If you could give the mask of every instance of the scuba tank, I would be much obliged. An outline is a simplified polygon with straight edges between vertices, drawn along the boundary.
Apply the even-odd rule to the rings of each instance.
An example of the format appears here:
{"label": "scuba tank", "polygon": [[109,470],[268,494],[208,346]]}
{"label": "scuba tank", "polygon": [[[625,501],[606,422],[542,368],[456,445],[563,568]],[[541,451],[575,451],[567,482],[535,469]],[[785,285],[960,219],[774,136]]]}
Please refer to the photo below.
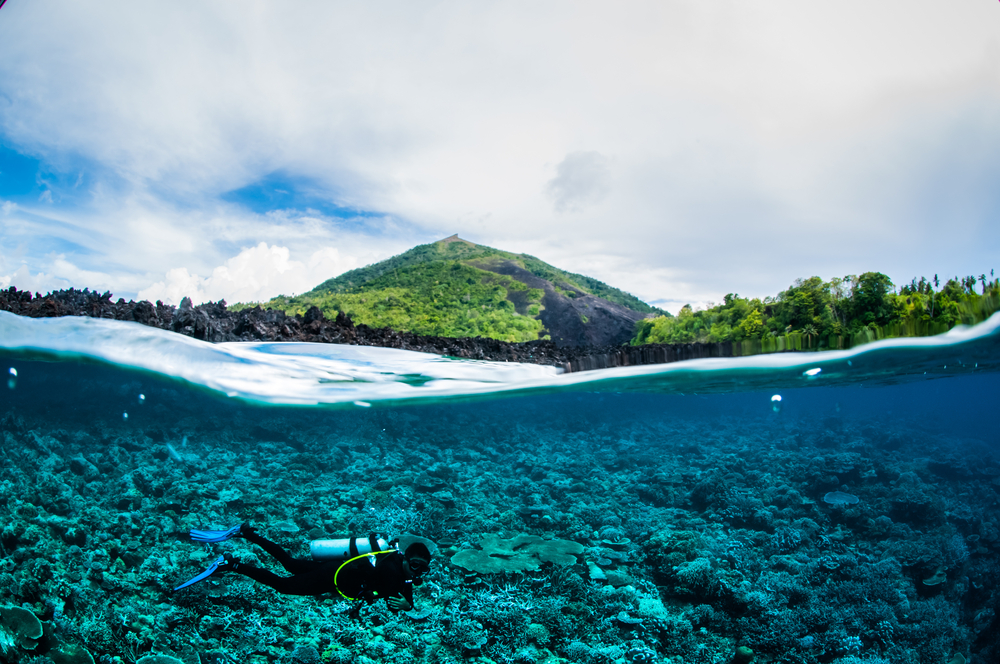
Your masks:
{"label": "scuba tank", "polygon": [[332,539],[314,540],[310,542],[310,552],[314,560],[329,561],[345,561],[362,555],[383,552],[394,549],[395,542],[388,542],[374,534],[370,534],[367,538],[350,537],[339,539]]}

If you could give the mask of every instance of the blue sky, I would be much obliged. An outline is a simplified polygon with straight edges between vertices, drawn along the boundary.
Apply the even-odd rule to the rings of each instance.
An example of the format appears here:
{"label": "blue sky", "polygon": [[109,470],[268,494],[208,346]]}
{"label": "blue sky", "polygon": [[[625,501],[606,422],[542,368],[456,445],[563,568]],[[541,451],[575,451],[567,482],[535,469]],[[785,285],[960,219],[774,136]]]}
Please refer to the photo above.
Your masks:
{"label": "blue sky", "polygon": [[824,6],[788,1],[749,3],[734,1],[618,4],[580,2],[396,3],[208,6],[49,2],[7,3],[0,15],[0,284],[39,291],[70,286],[107,290],[124,297],[254,300],[306,290],[332,276],[456,232],[474,242],[532,254],[567,270],[591,275],[669,309],[721,300],[724,293],[771,296],[801,276],[831,277],[879,269],[901,284],[916,276],[981,274],[1000,267],[1000,68],[1000,5],[969,0],[845,2]]}

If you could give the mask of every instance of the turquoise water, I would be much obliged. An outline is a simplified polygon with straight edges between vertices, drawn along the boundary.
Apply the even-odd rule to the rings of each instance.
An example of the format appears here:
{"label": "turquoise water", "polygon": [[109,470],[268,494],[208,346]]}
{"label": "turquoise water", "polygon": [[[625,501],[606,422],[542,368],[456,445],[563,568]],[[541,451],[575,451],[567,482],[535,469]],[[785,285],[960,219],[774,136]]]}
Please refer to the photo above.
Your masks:
{"label": "turquoise water", "polygon": [[[135,661],[157,654],[185,662],[257,661],[262,662],[731,662],[738,647],[751,648],[759,662],[950,662],[958,653],[975,663],[999,661],[1000,485],[996,407],[1000,393],[1000,318],[937,338],[883,342],[842,353],[787,354],[564,374],[551,367],[465,361],[403,351],[307,344],[208,344],[138,325],[81,318],[24,319],[0,311],[0,362],[9,386],[0,392],[0,518],[0,661]],[[297,555],[306,556],[310,539],[373,533],[426,538],[437,554],[413,611],[394,615],[381,603],[363,607],[357,618],[343,599],[282,596],[239,575],[217,575],[176,594],[171,590],[223,553],[282,572],[262,551],[240,540],[205,547],[186,538],[192,528],[226,528],[246,520]],[[491,555],[490,542],[538,534],[544,544]],[[24,636],[27,613],[46,625],[40,639]],[[539,558],[547,547],[571,551],[550,563]]]}

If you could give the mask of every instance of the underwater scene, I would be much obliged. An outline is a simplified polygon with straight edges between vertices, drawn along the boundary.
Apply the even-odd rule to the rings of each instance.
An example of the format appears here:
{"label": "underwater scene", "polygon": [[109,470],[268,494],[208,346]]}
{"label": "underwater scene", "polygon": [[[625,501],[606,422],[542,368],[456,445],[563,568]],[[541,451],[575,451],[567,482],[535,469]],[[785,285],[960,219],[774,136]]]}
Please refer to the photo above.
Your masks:
{"label": "underwater scene", "polygon": [[[849,351],[777,354],[563,374],[551,367],[458,360],[398,350],[311,344],[210,344],[137,324],[84,318],[30,319],[0,312],[0,552],[0,661],[15,664],[111,663],[144,664],[447,662],[711,663],[992,664],[1000,660],[1000,492],[1000,317],[937,337],[878,342]],[[356,537],[348,557],[380,571],[366,547],[385,546],[411,597],[316,584],[284,594],[297,576],[280,558],[286,552],[300,570],[342,570],[341,562],[313,560],[311,542]]]}

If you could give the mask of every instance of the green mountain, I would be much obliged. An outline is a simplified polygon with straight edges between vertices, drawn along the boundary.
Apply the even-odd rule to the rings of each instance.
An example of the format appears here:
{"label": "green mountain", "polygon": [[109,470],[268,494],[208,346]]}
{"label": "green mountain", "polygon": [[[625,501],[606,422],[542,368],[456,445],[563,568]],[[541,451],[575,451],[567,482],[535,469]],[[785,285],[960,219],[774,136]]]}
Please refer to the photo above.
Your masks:
{"label": "green mountain", "polygon": [[548,338],[563,346],[621,344],[634,336],[636,323],[650,314],[670,316],[629,294],[590,277],[560,270],[530,255],[507,252],[469,242],[454,235],[437,242],[419,246],[384,261],[345,273],[295,297],[279,296],[264,305],[291,314],[302,314],[312,306],[318,306],[328,318],[344,311],[357,323],[429,335],[457,337],[479,336],[509,341],[525,341]]}

